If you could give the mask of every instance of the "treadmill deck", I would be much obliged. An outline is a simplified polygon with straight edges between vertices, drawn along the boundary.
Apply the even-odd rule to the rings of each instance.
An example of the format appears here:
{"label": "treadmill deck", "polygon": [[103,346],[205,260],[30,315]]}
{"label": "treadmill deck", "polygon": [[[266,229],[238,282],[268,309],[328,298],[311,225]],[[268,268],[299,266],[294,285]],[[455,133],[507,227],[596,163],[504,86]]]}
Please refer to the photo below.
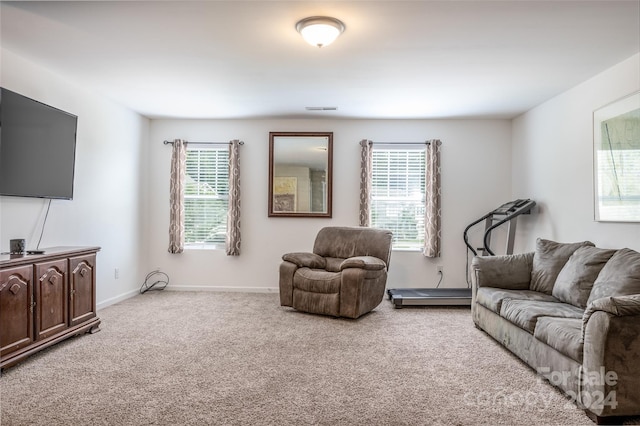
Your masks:
{"label": "treadmill deck", "polygon": [[404,289],[388,289],[387,292],[389,298],[396,308],[400,308],[411,305],[416,306],[471,306],[471,288],[434,288],[422,289],[406,288]]}

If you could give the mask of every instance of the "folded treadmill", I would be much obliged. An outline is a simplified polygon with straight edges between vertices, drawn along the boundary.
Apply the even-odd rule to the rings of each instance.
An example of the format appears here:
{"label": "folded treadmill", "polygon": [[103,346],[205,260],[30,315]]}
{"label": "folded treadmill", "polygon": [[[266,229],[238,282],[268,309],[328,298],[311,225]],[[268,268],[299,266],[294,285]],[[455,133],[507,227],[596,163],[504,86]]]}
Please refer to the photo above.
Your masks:
{"label": "folded treadmill", "polygon": [[[491,231],[504,224],[508,224],[508,234],[505,254],[512,254],[518,215],[529,214],[535,205],[535,201],[528,199],[518,199],[504,204],[473,222],[466,227],[463,234],[465,244],[475,257],[480,252],[484,255],[496,255],[490,248],[491,238]],[[388,289],[387,294],[396,309],[411,305],[418,306],[471,306],[471,289],[468,282],[468,288],[434,288],[416,289],[412,288]],[[485,225],[485,230],[483,238],[483,247],[475,249],[470,245],[468,238],[468,231],[474,226],[484,221]]]}

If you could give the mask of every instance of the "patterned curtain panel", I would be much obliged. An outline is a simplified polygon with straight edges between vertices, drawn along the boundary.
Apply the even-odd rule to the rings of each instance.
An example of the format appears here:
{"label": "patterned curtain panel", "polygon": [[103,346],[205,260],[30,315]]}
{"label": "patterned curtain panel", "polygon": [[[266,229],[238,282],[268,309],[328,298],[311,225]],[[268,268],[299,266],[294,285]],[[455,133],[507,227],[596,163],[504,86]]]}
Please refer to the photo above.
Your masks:
{"label": "patterned curtain panel", "polygon": [[241,243],[240,216],[241,211],[240,206],[240,159],[239,152],[240,140],[234,140],[230,142],[229,153],[229,207],[227,217],[226,248],[226,254],[230,256],[239,256]]}
{"label": "patterned curtain panel", "polygon": [[441,256],[441,167],[440,162],[441,140],[430,140],[425,151],[425,163],[426,168],[425,173],[426,183],[425,190],[426,194],[425,203],[425,244],[423,252],[423,256],[432,258]]}
{"label": "patterned curtain panel", "polygon": [[360,142],[361,150],[361,163],[360,186],[359,219],[359,226],[370,227],[370,210],[372,186],[373,151],[372,146],[372,142],[369,140],[363,140]]}
{"label": "patterned curtain panel", "polygon": [[184,220],[185,214],[184,197],[186,162],[186,142],[177,138],[173,143],[171,163],[170,190],[170,214],[169,237],[169,246],[168,251],[171,253],[182,253],[184,249],[184,243],[185,239],[184,230]]}

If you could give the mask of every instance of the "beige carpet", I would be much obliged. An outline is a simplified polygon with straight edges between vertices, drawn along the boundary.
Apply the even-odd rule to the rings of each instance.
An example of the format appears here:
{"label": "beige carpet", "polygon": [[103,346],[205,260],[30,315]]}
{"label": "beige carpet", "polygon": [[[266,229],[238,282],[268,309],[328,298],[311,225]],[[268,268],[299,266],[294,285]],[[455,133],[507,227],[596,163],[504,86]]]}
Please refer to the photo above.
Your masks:
{"label": "beige carpet", "polygon": [[472,325],[469,308],[416,308],[394,309],[386,298],[375,311],[355,321],[304,314],[279,306],[277,294],[165,292],[147,293],[101,310],[102,332],[74,338],[53,347],[4,372],[0,381],[0,425],[431,425],[594,425],[585,415],[550,385],[538,380],[533,371]]}

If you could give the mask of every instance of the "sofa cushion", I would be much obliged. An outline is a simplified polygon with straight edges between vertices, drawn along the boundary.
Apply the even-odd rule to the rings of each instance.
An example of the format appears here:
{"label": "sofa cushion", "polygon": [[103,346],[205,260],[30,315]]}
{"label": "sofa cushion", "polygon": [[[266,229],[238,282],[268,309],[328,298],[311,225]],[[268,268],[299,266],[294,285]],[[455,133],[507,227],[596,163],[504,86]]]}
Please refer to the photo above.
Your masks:
{"label": "sofa cushion", "polygon": [[573,243],[560,243],[544,239],[538,238],[536,242],[536,248],[533,260],[532,266],[530,290],[537,291],[548,294],[552,294],[553,287],[560,272],[569,258],[578,248],[586,246],[594,246],[594,244],[588,241]]}
{"label": "sofa cushion", "polygon": [[504,299],[501,307],[500,316],[504,318],[528,332],[533,334],[536,326],[537,319],[541,317],[545,317],[549,316],[553,317],[582,319],[584,311],[581,309],[569,304],[556,302]]}
{"label": "sofa cushion", "polygon": [[518,290],[528,290],[530,286],[532,264],[534,253],[529,253],[492,256],[474,256],[472,263],[473,277],[475,284],[479,287],[493,287]]}
{"label": "sofa cushion", "polygon": [[560,302],[552,296],[542,293],[529,290],[512,290],[499,288],[485,287],[479,287],[476,293],[476,303],[477,303],[498,314],[500,313],[503,300],[507,299],[532,300],[554,302]]}
{"label": "sofa cushion", "polygon": [[582,364],[584,343],[582,336],[582,320],[573,318],[539,317],[535,327],[534,335],[537,339],[545,343],[563,354]]}
{"label": "sofa cushion", "polygon": [[640,294],[640,253],[627,248],[624,248],[617,251],[603,267],[594,284],[588,300],[588,303],[600,298],[610,296],[622,296],[636,294]]}
{"label": "sofa cushion", "polygon": [[578,248],[571,256],[560,272],[553,287],[552,294],[556,299],[585,309],[594,283],[600,272],[607,262],[614,254],[617,250],[604,249],[588,246]]}

